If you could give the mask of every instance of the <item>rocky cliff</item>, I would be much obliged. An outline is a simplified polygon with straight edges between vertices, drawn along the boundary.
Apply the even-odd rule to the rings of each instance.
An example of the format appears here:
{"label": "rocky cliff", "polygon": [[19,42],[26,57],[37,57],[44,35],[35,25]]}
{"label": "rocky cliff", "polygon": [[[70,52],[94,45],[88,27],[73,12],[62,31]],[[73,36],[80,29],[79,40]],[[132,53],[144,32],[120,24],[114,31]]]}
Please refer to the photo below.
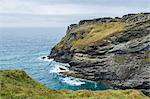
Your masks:
{"label": "rocky cliff", "polygon": [[137,14],[131,14],[125,15],[121,18],[117,17],[113,18],[108,17],[89,20],[83,20],[76,24],[69,25],[66,35],[52,50],[48,57],[53,58],[57,61],[71,64],[70,65],[70,70],[78,77],[102,83],[115,89],[128,89],[132,88],[134,89],[138,89],[142,91],[146,94],[150,96],[150,13],[141,13]]}

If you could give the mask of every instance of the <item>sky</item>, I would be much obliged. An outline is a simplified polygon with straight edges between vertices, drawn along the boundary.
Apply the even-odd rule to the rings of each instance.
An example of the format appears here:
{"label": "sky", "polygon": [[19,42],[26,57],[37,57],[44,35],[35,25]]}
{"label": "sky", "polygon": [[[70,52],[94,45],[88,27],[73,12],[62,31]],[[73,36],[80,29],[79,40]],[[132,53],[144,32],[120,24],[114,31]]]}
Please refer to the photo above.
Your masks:
{"label": "sky", "polygon": [[73,23],[77,23],[81,20],[84,19],[88,19],[104,17],[116,17],[116,16],[120,17],[123,15],[130,13],[150,12],[150,0],[0,0],[0,27],[65,27]]}

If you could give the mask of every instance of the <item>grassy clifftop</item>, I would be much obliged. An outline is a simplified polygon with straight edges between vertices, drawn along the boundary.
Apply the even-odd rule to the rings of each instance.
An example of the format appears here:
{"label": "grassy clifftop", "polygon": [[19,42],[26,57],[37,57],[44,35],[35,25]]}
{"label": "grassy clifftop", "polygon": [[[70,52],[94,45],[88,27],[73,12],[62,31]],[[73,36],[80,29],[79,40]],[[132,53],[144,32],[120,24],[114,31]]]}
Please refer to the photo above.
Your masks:
{"label": "grassy clifftop", "polygon": [[83,47],[84,47],[88,45],[89,44],[94,43],[103,39],[110,35],[113,35],[111,34],[119,32],[123,30],[124,30],[124,28],[126,24],[127,23],[121,22],[112,22],[108,23],[96,23],[92,25],[88,25],[82,26],[81,27],[77,29],[72,31],[72,32],[79,33],[85,31],[83,30],[87,30],[89,31],[84,33],[87,33],[85,37],[83,38],[81,38],[77,40],[72,43],[73,45],[73,47],[78,47],[76,48]]}
{"label": "grassy clifftop", "polygon": [[55,49],[59,50],[66,49],[82,49],[90,45],[94,45],[103,41],[103,40],[108,38],[112,36],[112,35],[116,35],[116,33],[124,33],[127,31],[136,30],[142,28],[142,26],[147,26],[150,19],[149,18],[149,13],[139,13],[137,14],[131,14],[125,15],[122,17],[121,18],[117,17],[113,18],[107,17],[94,19],[88,20],[82,20],[77,24],[72,24],[69,26],[68,27],[66,36],[55,46]]}
{"label": "grassy clifftop", "polygon": [[0,70],[0,98],[3,99],[150,99],[147,97],[142,93],[138,91],[134,90],[115,90],[97,91],[91,91],[81,90],[77,91],[63,90],[51,90],[49,89],[45,86],[34,80],[27,75],[24,71],[16,70]]}
{"label": "grassy clifftop", "polygon": [[[71,29],[72,30],[68,32],[70,32],[70,36],[67,37],[60,42],[60,43],[56,45],[56,48],[62,48],[66,46],[67,45],[69,45],[65,43],[68,42],[69,39],[70,46],[72,46],[74,48],[82,48],[90,44],[95,43],[102,40],[103,39],[115,33],[121,32],[121,31],[125,30],[125,26],[128,24],[124,22],[110,22],[108,23],[96,23],[88,24],[84,24],[75,28]],[[70,37],[71,36],[72,36],[71,40]]]}

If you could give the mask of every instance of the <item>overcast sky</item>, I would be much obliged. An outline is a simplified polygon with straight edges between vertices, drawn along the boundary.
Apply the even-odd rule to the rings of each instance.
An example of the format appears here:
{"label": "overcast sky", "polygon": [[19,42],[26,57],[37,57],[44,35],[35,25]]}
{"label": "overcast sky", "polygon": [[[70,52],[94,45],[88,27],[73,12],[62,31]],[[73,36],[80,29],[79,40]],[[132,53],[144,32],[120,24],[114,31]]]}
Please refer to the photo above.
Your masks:
{"label": "overcast sky", "polygon": [[75,23],[82,19],[86,19],[100,17],[111,16],[109,17],[121,16],[128,13],[129,13],[150,12],[150,0],[0,0],[0,27],[65,27],[70,24]]}

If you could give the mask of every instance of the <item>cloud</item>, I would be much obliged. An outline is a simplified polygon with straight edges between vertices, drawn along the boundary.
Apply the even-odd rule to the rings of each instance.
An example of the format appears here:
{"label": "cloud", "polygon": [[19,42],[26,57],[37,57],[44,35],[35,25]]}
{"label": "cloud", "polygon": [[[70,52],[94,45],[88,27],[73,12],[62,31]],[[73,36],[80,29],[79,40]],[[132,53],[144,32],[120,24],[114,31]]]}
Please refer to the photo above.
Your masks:
{"label": "cloud", "polygon": [[4,14],[2,15],[1,13],[0,18],[0,27],[7,27],[5,26],[10,27],[62,27],[66,26],[67,23],[68,25],[71,20],[68,20],[68,17],[64,16],[60,17],[58,16],[42,15],[34,15],[18,14]]}
{"label": "cloud", "polygon": [[[139,10],[143,11],[143,9],[148,10],[149,8],[150,7],[146,6],[148,3],[144,4],[146,5],[142,7],[135,7],[134,9],[134,4],[135,5],[139,4],[136,1],[133,5],[133,6],[128,6],[118,5],[116,7],[116,4],[110,0],[110,3],[106,0],[107,2],[104,2],[105,0],[101,0],[101,2],[98,2],[98,0],[92,0],[98,3],[92,4],[85,4],[87,3],[83,4],[71,3],[72,2],[66,3],[54,3],[56,4],[51,3],[52,0],[48,0],[51,1],[49,2],[46,0],[49,3],[41,3],[29,0],[1,0],[0,3],[0,13],[12,13],[27,14],[44,15],[76,15],[80,14],[80,15],[101,13],[107,12],[108,13],[120,13],[120,11],[124,11],[122,12],[133,10],[133,11],[136,10],[138,11]],[[63,1],[69,1],[67,0],[60,0]],[[82,1],[87,1],[88,0],[84,0]],[[73,2],[73,0],[69,0],[71,1]],[[129,4],[128,1],[127,4]],[[143,4],[142,2],[141,5]],[[55,0],[57,1],[59,0]],[[132,5],[132,1],[131,2]],[[136,0],[133,0],[134,1]],[[106,4],[103,4],[104,3]]]}
{"label": "cloud", "polygon": [[108,16],[113,17],[117,16],[121,16],[128,13],[136,13],[150,11],[149,4],[145,2],[148,0],[145,0],[119,0],[115,2],[113,1],[115,0],[90,0],[92,1],[86,0],[38,0],[0,0],[0,27],[26,27],[26,26],[31,27],[46,27],[44,26],[54,27],[68,25],[71,23],[74,23],[82,19]]}
{"label": "cloud", "polygon": [[[12,13],[27,14],[44,15],[67,15],[84,14],[91,14],[95,12],[95,6],[94,8],[89,6],[80,5],[74,4],[41,4],[34,2],[25,1],[17,0],[11,1],[13,0],[9,1],[7,0],[2,0],[0,3],[1,8],[0,9],[0,13]],[[87,10],[90,9],[91,9],[91,11]]]}

